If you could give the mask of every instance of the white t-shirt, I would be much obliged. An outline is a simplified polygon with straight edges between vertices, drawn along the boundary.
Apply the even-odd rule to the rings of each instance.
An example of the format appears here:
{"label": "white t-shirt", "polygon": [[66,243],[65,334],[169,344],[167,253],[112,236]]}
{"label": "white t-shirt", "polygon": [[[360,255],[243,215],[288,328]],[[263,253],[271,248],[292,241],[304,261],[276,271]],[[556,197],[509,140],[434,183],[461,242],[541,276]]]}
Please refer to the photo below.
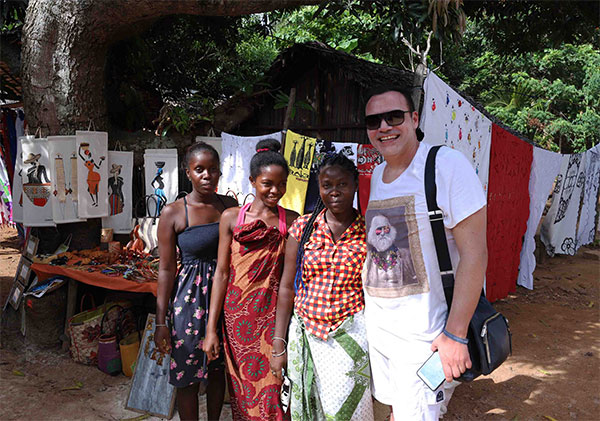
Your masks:
{"label": "white t-shirt", "polygon": [[[421,143],[409,167],[392,183],[383,183],[382,176],[386,163],[382,163],[374,169],[371,181],[371,191],[366,217],[368,251],[363,270],[363,279],[365,294],[367,327],[370,344],[384,355],[397,356],[401,345],[403,358],[407,363],[422,363],[431,343],[443,329],[447,315],[447,307],[443,291],[435,247],[428,215],[424,186],[425,161],[432,145]],[[436,163],[437,202],[442,212],[452,262],[455,271],[459,258],[455,242],[450,229],[486,205],[486,198],[479,179],[467,159],[459,152],[444,146],[437,152]]]}

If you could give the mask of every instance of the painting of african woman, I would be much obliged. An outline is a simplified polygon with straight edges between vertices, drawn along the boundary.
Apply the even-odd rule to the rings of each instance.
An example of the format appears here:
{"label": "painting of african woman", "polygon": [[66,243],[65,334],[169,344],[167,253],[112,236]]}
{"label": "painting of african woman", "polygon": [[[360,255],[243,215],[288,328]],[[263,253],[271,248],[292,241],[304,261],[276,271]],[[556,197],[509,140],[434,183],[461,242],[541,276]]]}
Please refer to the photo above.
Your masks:
{"label": "painting of african woman", "polygon": [[106,181],[108,177],[108,164],[106,160],[108,152],[108,134],[105,132],[83,131],[76,131],[76,152],[78,159],[77,171],[78,191],[78,215],[80,218],[103,217],[109,215],[108,196],[108,186]]}

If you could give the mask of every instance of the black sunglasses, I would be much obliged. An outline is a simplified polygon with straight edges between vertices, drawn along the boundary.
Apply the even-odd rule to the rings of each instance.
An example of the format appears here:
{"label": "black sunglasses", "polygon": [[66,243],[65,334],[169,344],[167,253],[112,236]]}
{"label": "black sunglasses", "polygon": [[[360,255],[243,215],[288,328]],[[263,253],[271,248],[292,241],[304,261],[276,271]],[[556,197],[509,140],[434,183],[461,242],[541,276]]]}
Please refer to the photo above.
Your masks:
{"label": "black sunglasses", "polygon": [[383,113],[369,115],[365,116],[365,122],[367,130],[375,130],[379,128],[382,120],[383,118],[389,126],[393,126],[400,125],[404,122],[404,117],[405,113],[409,113],[412,111],[397,110],[394,110]]}

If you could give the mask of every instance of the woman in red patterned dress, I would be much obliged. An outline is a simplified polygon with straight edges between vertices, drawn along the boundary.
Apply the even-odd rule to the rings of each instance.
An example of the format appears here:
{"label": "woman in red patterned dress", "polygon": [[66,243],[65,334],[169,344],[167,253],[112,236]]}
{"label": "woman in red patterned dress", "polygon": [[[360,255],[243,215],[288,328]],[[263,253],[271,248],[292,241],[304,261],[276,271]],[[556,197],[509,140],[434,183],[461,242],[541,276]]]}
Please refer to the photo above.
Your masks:
{"label": "woman in red patterned dress", "polygon": [[221,219],[217,268],[214,275],[208,324],[203,349],[209,359],[215,358],[219,352],[219,343],[216,330],[218,320],[223,309],[225,326],[224,344],[233,420],[282,420],[284,416],[279,400],[280,381],[269,371],[269,360],[272,350],[277,294],[282,270],[287,230],[298,216],[296,212],[284,209],[277,204],[286,191],[286,186],[289,169],[284,157],[278,152],[281,146],[277,140],[268,139],[257,143],[256,152],[251,161],[251,182],[256,191],[256,200],[241,208],[232,208],[225,211]]}

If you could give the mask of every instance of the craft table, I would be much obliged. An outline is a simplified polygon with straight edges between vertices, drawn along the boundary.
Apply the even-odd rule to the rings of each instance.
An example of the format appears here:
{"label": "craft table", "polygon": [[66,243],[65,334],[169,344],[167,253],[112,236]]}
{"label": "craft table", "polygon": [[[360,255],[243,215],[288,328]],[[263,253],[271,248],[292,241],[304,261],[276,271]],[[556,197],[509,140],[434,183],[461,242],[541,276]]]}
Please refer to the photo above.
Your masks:
{"label": "craft table", "polygon": [[80,282],[108,289],[144,293],[152,293],[155,297],[157,294],[157,282],[145,282],[141,283],[128,280],[120,276],[111,276],[103,274],[98,271],[88,272],[87,270],[71,268],[67,266],[59,266],[37,263],[32,263],[31,268],[38,277],[38,281],[42,281],[53,276],[63,276],[69,279],[68,286],[67,305],[64,334],[63,343],[63,350],[68,350],[70,344],[70,340],[68,336],[68,321],[76,312],[76,305],[78,282]]}
{"label": "craft table", "polygon": [[103,274],[98,271],[89,272],[86,270],[77,269],[66,266],[59,266],[37,263],[32,263],[31,268],[38,277],[40,282],[50,277],[60,275],[84,283],[108,289],[135,292],[152,293],[155,297],[157,294],[157,282],[145,282],[141,283],[125,279],[121,276],[111,276]]}

